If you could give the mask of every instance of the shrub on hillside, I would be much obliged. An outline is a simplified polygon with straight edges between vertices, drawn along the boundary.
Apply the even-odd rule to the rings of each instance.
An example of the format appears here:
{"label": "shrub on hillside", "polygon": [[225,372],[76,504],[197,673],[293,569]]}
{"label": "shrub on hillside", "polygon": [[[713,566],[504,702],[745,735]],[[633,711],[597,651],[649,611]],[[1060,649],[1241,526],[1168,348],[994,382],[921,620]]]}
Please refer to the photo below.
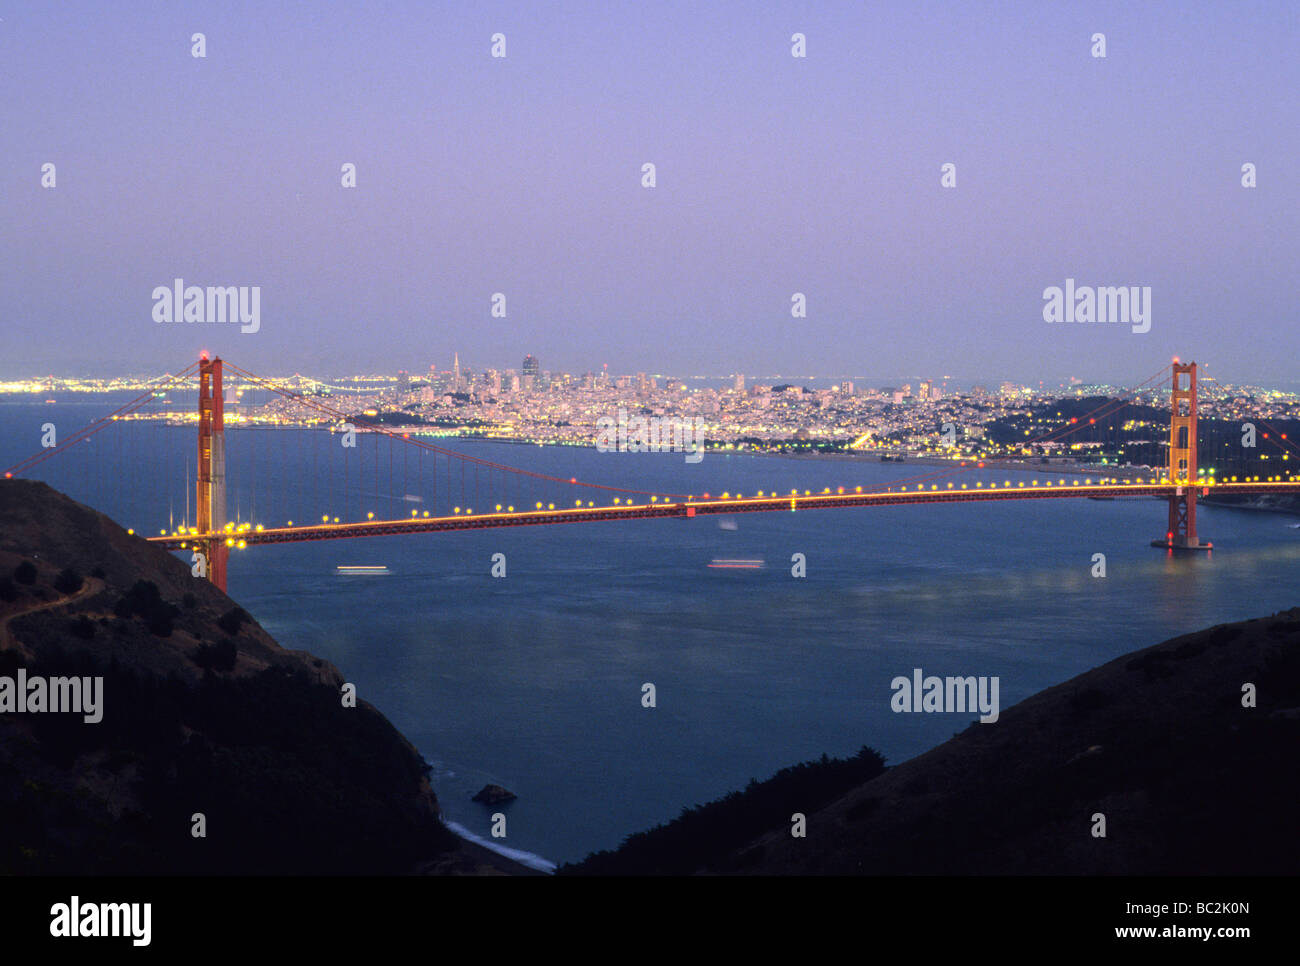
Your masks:
{"label": "shrub on hillside", "polygon": [[70,622],[70,630],[73,635],[82,639],[90,640],[94,637],[96,630],[95,623],[85,615],[82,615],[75,620]]}
{"label": "shrub on hillside", "polygon": [[220,642],[212,645],[203,644],[199,647],[193,659],[196,665],[202,668],[217,671],[229,671],[233,669],[236,663],[237,649],[235,642],[229,639],[224,639]]}
{"label": "shrub on hillside", "polygon": [[161,637],[169,637],[173,629],[172,621],[180,612],[176,606],[162,600],[158,587],[152,581],[138,580],[132,588],[114,605],[114,612],[119,618],[128,619],[137,615],[145,621],[151,633]]}
{"label": "shrub on hillside", "polygon": [[69,567],[63,569],[56,577],[54,581],[54,588],[64,594],[73,594],[81,589],[84,582],[82,577],[74,568]]}
{"label": "shrub on hillside", "polygon": [[243,623],[251,619],[241,608],[233,608],[222,615],[218,620],[218,626],[227,634],[233,636],[237,635]]}

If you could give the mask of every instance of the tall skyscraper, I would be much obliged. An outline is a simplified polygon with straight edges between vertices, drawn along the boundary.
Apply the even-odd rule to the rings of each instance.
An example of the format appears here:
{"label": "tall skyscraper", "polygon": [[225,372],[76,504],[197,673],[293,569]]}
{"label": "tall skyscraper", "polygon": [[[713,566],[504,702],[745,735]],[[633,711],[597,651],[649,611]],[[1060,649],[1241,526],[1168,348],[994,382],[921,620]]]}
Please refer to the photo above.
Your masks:
{"label": "tall skyscraper", "polygon": [[462,391],[460,366],[457,351],[454,355],[453,374],[453,379],[452,392],[458,392]]}
{"label": "tall skyscraper", "polygon": [[734,382],[733,387],[736,392],[745,392],[745,377],[743,373],[736,373],[734,377]]}
{"label": "tall skyscraper", "polygon": [[521,375],[532,375],[535,379],[539,373],[539,364],[537,359],[533,355],[529,354],[524,357],[521,369]]}

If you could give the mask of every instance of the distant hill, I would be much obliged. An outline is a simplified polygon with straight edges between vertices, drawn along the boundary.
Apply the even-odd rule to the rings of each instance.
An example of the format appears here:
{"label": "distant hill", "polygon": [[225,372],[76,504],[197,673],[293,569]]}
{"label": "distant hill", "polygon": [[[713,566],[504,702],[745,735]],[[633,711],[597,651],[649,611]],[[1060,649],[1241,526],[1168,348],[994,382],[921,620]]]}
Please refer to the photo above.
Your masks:
{"label": "distant hill", "polygon": [[[827,803],[817,801],[820,779],[812,768],[805,789],[787,779],[779,799],[760,802],[767,815],[748,814],[745,821],[764,823],[769,830],[719,851],[672,826],[735,801],[736,795],[690,811],[670,826],[631,836],[619,850],[597,854],[561,872],[639,873],[646,871],[650,845],[671,852],[672,869],[719,874],[843,875],[848,874],[1293,875],[1300,871],[1300,838],[1295,831],[1300,743],[1300,608],[1283,613],[1188,634],[1122,657],[1002,711],[997,723],[973,724],[938,748],[843,790]],[[793,811],[806,811],[806,838],[791,835]],[[1243,708],[1243,686],[1255,685],[1258,707]],[[1105,837],[1094,837],[1098,814],[1105,816]]]}
{"label": "distant hill", "polygon": [[[383,715],[365,701],[346,709],[340,697],[344,678],[337,668],[305,652],[282,649],[230,599],[176,558],[37,481],[0,480],[0,677],[103,676],[102,721],[91,724],[75,713],[0,712],[0,874],[326,874],[527,871],[457,838],[441,824],[427,764]],[[203,815],[207,837],[194,838],[195,813]]]}

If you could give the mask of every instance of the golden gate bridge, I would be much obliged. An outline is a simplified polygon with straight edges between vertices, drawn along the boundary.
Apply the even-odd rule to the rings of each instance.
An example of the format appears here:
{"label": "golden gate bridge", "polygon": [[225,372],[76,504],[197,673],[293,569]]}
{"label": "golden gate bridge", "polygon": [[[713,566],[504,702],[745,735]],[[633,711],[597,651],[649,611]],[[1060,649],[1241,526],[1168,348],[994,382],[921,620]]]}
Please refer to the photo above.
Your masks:
{"label": "golden gate bridge", "polygon": [[[962,474],[995,466],[998,459],[968,459],[917,476],[865,485],[744,494],[679,493],[613,486],[527,470],[463,453],[343,410],[318,396],[282,386],[205,353],[199,360],[104,417],[3,472],[6,479],[27,474],[42,462],[76,447],[111,426],[122,425],[163,393],[198,381],[198,426],[194,521],[145,539],[167,550],[190,550],[203,575],[225,591],[230,550],[262,545],[420,533],[594,522],[857,507],[1025,500],[1132,497],[1155,497],[1168,501],[1166,533],[1151,543],[1172,553],[1210,550],[1197,534],[1197,496],[1216,494],[1300,493],[1300,483],[1279,478],[1217,479],[1197,466],[1198,364],[1175,362],[1118,399],[1109,399],[1086,416],[1020,444],[1059,441],[1127,405],[1125,398],[1172,371],[1167,464],[1150,479],[1116,478],[1003,482],[962,479]],[[341,422],[363,430],[372,441],[371,473],[376,495],[402,481],[403,498],[433,506],[434,510],[412,510],[409,518],[376,519],[373,509],[349,521],[327,514],[316,522],[270,526],[229,520],[227,502],[224,377],[228,369],[244,382],[285,399],[333,426]],[[313,472],[296,476],[301,505],[307,504],[307,476],[311,476],[312,500],[319,500],[322,477],[313,452]],[[357,448],[357,485],[366,480],[363,452]],[[1279,447],[1286,434],[1263,434]],[[388,443],[386,471],[378,444]],[[336,478],[332,464],[328,469],[331,497]],[[345,464],[342,483],[352,482]],[[394,452],[402,452],[400,474]]]}

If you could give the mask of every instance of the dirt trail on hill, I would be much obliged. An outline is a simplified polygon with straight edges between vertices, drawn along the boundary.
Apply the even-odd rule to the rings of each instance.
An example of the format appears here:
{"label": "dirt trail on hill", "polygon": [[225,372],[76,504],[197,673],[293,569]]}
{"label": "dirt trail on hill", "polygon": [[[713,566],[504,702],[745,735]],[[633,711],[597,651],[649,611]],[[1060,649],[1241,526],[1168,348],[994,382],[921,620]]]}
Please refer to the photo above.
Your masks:
{"label": "dirt trail on hill", "polygon": [[[45,610],[72,604],[98,593],[104,589],[103,581],[93,578],[86,578],[81,589],[70,595],[60,597],[52,601],[42,601],[9,614],[0,619],[0,649],[14,648],[15,642],[9,627],[10,621],[15,618]],[[26,650],[19,645],[19,649]]]}

